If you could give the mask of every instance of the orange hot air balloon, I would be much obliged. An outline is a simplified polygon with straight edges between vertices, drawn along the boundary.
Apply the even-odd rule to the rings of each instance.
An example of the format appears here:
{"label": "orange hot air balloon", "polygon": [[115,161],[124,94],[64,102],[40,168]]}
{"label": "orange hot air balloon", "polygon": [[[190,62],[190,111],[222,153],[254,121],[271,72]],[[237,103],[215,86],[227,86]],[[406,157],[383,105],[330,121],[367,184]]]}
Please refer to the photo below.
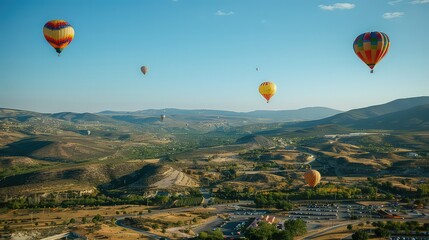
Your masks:
{"label": "orange hot air balloon", "polygon": [[45,39],[46,39],[51,46],[55,49],[58,54],[58,55],[70,44],[74,37],[74,30],[72,26],[67,22],[63,20],[51,20],[44,25],[43,31]]}
{"label": "orange hot air balloon", "polygon": [[353,48],[357,56],[371,69],[371,73],[373,73],[373,69],[378,62],[386,55],[388,51],[390,46],[390,42],[389,38],[385,33],[379,32],[368,32],[360,35],[356,38],[353,44]]}
{"label": "orange hot air balloon", "polygon": [[148,71],[148,67],[146,66],[142,66],[141,69],[141,71],[145,76]]}
{"label": "orange hot air balloon", "polygon": [[311,187],[314,187],[320,183],[321,177],[320,173],[316,170],[309,169],[305,172],[304,177],[304,179],[307,184]]}
{"label": "orange hot air balloon", "polygon": [[276,92],[277,88],[275,83],[271,82],[263,82],[259,87],[259,91],[262,96],[267,100],[267,104],[271,98]]}

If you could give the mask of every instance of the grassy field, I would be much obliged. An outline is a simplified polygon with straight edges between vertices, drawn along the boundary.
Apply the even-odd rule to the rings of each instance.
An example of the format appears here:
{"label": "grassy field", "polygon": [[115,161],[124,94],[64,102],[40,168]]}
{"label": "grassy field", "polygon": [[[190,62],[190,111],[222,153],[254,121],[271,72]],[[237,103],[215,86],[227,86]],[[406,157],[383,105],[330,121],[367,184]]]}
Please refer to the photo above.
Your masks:
{"label": "grassy field", "polygon": [[[147,239],[142,237],[133,231],[119,227],[113,224],[117,216],[125,215],[132,215],[136,216],[147,213],[148,208],[144,206],[128,205],[122,206],[100,207],[77,207],[72,209],[68,208],[56,208],[33,210],[22,209],[5,211],[1,213],[0,230],[6,226],[13,231],[34,231],[52,228],[62,228],[64,233],[69,227],[73,227],[72,230],[87,236],[106,236],[110,239],[120,239],[122,235],[127,236],[127,239]],[[98,215],[102,217],[94,224],[93,220]]]}

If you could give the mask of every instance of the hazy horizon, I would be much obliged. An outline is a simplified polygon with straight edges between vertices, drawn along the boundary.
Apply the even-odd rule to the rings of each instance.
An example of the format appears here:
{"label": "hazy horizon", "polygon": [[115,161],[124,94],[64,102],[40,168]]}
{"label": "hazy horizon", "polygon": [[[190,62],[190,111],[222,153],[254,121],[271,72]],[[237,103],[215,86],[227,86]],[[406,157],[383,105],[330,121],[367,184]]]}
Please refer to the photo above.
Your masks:
{"label": "hazy horizon", "polygon": [[[0,106],[0,108],[19,110],[30,111],[49,114],[54,113],[64,112],[83,113],[91,113],[95,114],[100,113],[105,111],[120,112],[131,112],[151,110],[164,110],[168,109],[187,110],[195,111],[199,110],[220,111],[228,111],[240,113],[246,113],[256,111],[288,111],[299,110],[309,108],[327,108],[340,111],[345,112],[356,109],[364,108],[388,103],[389,102],[400,99],[405,99],[403,98],[399,98],[397,99],[393,99],[386,102],[375,103],[370,105],[353,108],[344,110],[330,107],[322,106],[306,106],[298,108],[284,109],[257,109],[246,111],[238,111],[225,109],[203,108],[179,108],[175,107],[157,108],[134,109],[130,110],[103,109],[102,110],[89,112],[90,111],[70,111],[66,110],[54,111],[39,111],[31,109],[26,109]],[[429,96],[415,96],[408,98],[429,97]]]}

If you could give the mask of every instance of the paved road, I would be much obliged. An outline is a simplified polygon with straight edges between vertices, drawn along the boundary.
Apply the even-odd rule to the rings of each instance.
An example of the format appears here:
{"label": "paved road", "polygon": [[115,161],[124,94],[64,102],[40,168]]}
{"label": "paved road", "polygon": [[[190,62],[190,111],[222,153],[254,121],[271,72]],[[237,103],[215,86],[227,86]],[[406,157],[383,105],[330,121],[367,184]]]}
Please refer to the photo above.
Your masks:
{"label": "paved road", "polygon": [[68,233],[63,233],[48,237],[41,239],[42,240],[56,240],[64,238],[69,236],[70,234],[70,232],[66,232]]}
{"label": "paved road", "polygon": [[328,232],[338,228],[340,228],[347,225],[351,224],[353,225],[364,221],[349,221],[347,222],[333,226],[325,228],[324,229],[314,233],[304,236],[301,238],[296,238],[299,239],[307,240],[310,239],[316,239],[316,238],[321,236],[327,233]]}

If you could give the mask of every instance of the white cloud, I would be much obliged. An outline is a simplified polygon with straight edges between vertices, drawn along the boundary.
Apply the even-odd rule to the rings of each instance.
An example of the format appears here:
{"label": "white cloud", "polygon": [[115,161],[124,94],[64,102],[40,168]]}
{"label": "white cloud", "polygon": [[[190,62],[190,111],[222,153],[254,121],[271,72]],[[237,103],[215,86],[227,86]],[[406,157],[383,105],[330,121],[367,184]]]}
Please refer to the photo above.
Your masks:
{"label": "white cloud", "polygon": [[337,9],[344,10],[349,10],[354,8],[355,6],[355,4],[349,3],[336,3],[332,5],[319,5],[319,9],[320,8],[323,10],[327,10],[332,11]]}
{"label": "white cloud", "polygon": [[233,11],[225,12],[221,10],[217,10],[215,13],[215,15],[220,16],[226,16],[233,15],[234,13]]}
{"label": "white cloud", "polygon": [[410,2],[413,4],[422,4],[429,3],[429,0],[414,0]]}
{"label": "white cloud", "polygon": [[381,16],[385,19],[392,19],[401,17],[405,14],[402,12],[389,12],[385,13]]}
{"label": "white cloud", "polygon": [[394,1],[389,1],[388,4],[390,5],[394,5],[398,4],[404,0],[392,0]]}

